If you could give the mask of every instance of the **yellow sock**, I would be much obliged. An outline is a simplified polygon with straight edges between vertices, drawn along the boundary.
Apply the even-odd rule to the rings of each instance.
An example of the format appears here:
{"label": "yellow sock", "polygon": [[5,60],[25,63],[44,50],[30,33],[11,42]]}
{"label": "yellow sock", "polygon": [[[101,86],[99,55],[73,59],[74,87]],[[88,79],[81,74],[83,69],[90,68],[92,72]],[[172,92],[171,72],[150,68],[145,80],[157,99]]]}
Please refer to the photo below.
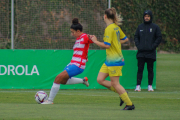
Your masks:
{"label": "yellow sock", "polygon": [[116,93],[117,93],[117,92],[113,86],[112,86],[108,89],[110,90]]}
{"label": "yellow sock", "polygon": [[131,107],[132,103],[127,94],[127,92],[126,92],[122,94],[121,93],[120,98],[127,104],[125,105],[130,105]]}

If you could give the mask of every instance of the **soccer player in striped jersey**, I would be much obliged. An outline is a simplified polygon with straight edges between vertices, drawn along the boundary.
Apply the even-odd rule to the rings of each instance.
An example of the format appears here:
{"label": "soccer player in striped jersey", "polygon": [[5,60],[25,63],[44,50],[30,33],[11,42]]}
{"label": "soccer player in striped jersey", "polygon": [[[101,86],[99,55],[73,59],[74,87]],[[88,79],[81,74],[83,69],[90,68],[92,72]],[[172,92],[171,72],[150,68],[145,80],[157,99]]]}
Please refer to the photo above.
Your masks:
{"label": "soccer player in striped jersey", "polygon": [[[124,64],[124,60],[121,49],[121,44],[127,42],[128,40],[128,39],[119,26],[118,26],[122,20],[120,16],[118,15],[117,14],[115,8],[110,8],[106,10],[105,9],[104,20],[107,26],[105,30],[104,37],[104,39],[103,37],[104,42],[101,42],[97,40],[96,36],[92,35],[90,35],[90,39],[96,44],[101,47],[106,48],[106,60],[104,64],[102,66],[100,70],[97,78],[97,82],[102,85],[114,92],[118,93],[122,101],[123,102],[127,104],[123,110],[131,110],[135,109],[135,107],[129,98],[127,93],[123,86],[121,84],[120,86],[119,79],[121,75],[122,77],[122,69]],[[110,80],[112,81],[105,80],[108,76],[110,76]]]}
{"label": "soccer player in striped jersey", "polygon": [[89,47],[89,44],[94,43],[88,37],[88,35],[82,32],[83,28],[83,26],[79,23],[78,18],[74,18],[72,21],[71,29],[71,35],[75,37],[76,39],[76,41],[73,47],[74,52],[73,55],[71,62],[65,67],[64,71],[59,74],[55,79],[50,92],[48,100],[40,104],[53,104],[53,101],[56,95],[60,88],[60,84],[84,84],[88,87],[89,85],[87,77],[86,77],[83,79],[73,77],[83,72],[84,71],[87,60],[88,51]]}

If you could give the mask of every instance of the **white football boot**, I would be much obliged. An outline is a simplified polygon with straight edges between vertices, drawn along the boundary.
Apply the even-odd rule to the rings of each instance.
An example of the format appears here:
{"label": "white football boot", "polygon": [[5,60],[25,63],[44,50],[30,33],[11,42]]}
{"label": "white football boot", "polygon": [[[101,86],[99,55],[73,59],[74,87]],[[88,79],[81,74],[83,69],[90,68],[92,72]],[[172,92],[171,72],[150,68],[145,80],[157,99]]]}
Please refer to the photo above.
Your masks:
{"label": "white football boot", "polygon": [[149,93],[150,91],[154,91],[152,87],[152,85],[148,85],[148,89]]}
{"label": "white football boot", "polygon": [[42,103],[40,104],[53,104],[53,101],[47,100]]}
{"label": "white football boot", "polygon": [[83,85],[84,83],[88,88],[89,84],[88,79],[87,77],[84,77],[83,81]]}
{"label": "white football boot", "polygon": [[140,85],[137,85],[135,91],[136,91],[140,92],[141,90],[141,89]]}

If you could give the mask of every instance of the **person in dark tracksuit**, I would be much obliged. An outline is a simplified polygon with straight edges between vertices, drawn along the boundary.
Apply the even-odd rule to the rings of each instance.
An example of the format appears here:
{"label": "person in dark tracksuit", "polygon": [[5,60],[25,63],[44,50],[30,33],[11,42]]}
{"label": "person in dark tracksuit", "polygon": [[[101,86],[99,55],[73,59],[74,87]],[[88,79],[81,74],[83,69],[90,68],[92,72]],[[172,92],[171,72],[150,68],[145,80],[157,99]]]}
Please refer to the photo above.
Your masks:
{"label": "person in dark tracksuit", "polygon": [[137,85],[135,91],[141,91],[141,87],[140,87],[142,79],[143,72],[145,63],[147,63],[148,75],[148,91],[154,91],[152,87],[154,73],[153,71],[154,61],[156,61],[156,49],[160,43],[162,38],[161,32],[159,26],[153,23],[152,24],[153,17],[152,13],[150,10],[146,10],[143,15],[144,23],[140,24],[137,29],[134,38],[135,44],[138,50],[137,55],[138,64],[137,81]]}

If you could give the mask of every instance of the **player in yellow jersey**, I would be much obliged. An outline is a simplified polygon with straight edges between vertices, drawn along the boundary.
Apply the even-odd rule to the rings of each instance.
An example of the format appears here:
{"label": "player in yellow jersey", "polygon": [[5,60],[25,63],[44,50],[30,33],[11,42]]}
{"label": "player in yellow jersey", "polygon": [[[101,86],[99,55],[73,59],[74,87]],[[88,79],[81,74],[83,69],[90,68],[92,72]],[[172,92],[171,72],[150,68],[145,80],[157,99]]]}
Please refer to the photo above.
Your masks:
{"label": "player in yellow jersey", "polygon": [[[120,76],[122,76],[122,68],[124,64],[124,60],[121,49],[121,44],[122,44],[128,41],[128,39],[121,29],[118,25],[119,25],[122,19],[121,18],[119,15],[117,15],[115,8],[110,8],[106,10],[105,9],[104,20],[107,26],[105,30],[104,37],[104,39],[103,37],[104,42],[97,41],[97,40],[96,36],[92,35],[89,36],[94,43],[101,47],[106,48],[106,60],[104,64],[102,66],[100,70],[97,78],[97,82],[102,85],[111,90],[119,94],[120,97],[123,102],[127,104],[123,110],[134,110],[135,108],[135,107],[129,98],[127,93],[123,86],[120,85],[119,80]],[[105,80],[108,76],[110,76],[110,80],[112,81]]]}

